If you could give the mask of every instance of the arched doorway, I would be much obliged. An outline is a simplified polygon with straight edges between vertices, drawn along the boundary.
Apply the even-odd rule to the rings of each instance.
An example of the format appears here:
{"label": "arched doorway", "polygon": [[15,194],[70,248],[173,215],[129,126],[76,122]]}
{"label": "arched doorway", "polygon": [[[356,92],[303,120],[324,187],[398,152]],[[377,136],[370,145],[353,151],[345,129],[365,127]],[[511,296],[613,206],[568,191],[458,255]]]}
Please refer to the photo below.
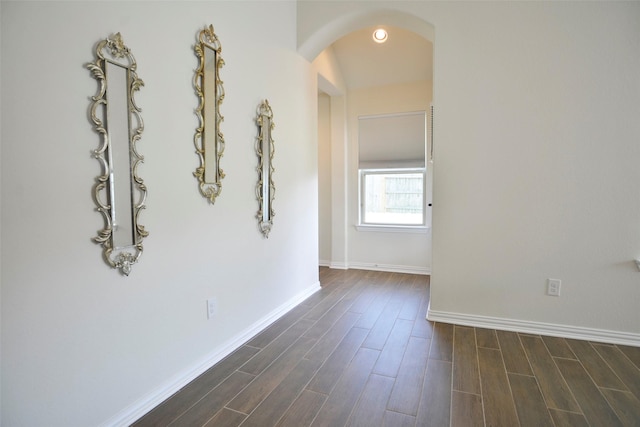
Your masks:
{"label": "arched doorway", "polygon": [[[432,56],[434,29],[431,24],[410,14],[393,10],[380,10],[346,14],[309,30],[304,34],[299,34],[299,53],[314,63],[318,71],[319,105],[319,126],[324,126],[324,137],[319,135],[319,161],[331,159],[330,167],[324,169],[319,163],[320,185],[331,185],[331,190],[319,188],[320,199],[324,196],[332,206],[322,212],[323,200],[318,200],[321,206],[320,219],[320,263],[335,268],[361,268],[427,274],[431,273],[431,235],[429,225],[417,235],[399,234],[396,229],[390,232],[398,234],[395,238],[390,233],[373,237],[372,233],[356,234],[353,225],[359,219],[353,215],[360,207],[357,201],[358,175],[354,171],[354,134],[353,115],[366,113],[354,111],[353,105],[357,102],[347,102],[347,95],[352,85],[331,71],[331,61],[336,61],[336,54],[331,49],[352,35],[379,26],[401,30],[429,43],[430,49],[423,54]],[[394,113],[411,110],[426,110],[429,130],[431,126],[432,72],[433,68],[431,64],[428,87],[420,101],[413,99],[403,105],[398,105],[403,95],[393,96],[389,104],[370,108],[368,114]],[[385,246],[408,247],[406,254],[399,253],[396,258],[384,259],[373,253],[369,258],[363,254],[364,248]],[[430,165],[427,170],[429,189],[425,193],[425,204],[430,222],[432,171]],[[321,145],[323,138],[329,138],[330,149]],[[430,160],[431,146],[426,145],[427,157]],[[332,251],[330,255],[322,254],[328,248]],[[407,92],[415,89],[401,88]],[[326,230],[328,222],[331,230]],[[328,172],[330,176],[322,176]],[[351,96],[352,101],[357,97]]]}
{"label": "arched doorway", "polygon": [[305,26],[305,33],[298,33],[298,52],[304,57],[311,62],[325,49],[340,38],[350,33],[369,26],[386,25],[402,28],[414,32],[434,44],[435,38],[435,31],[433,25],[409,13],[390,9],[381,9],[355,12],[350,13],[320,25],[310,26]]}

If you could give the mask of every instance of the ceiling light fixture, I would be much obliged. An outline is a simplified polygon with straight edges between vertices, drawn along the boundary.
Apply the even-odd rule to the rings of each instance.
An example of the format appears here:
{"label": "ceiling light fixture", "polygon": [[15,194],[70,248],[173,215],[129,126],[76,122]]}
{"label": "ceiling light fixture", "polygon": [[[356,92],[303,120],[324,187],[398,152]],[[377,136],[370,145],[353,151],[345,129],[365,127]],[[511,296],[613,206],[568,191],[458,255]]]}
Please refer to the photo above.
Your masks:
{"label": "ceiling light fixture", "polygon": [[388,35],[387,31],[381,28],[377,29],[373,32],[373,40],[377,43],[383,43],[387,41]]}

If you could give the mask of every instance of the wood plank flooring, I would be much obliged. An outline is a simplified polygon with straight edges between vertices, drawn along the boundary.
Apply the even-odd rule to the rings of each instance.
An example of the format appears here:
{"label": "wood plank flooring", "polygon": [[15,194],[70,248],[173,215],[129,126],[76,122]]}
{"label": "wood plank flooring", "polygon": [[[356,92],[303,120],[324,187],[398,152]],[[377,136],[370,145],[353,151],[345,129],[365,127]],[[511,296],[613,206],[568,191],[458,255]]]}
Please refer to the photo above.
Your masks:
{"label": "wood plank flooring", "polygon": [[322,289],[135,423],[136,427],[154,426],[263,427],[349,426],[436,427],[488,426],[523,427],[535,426],[576,427],[640,426],[640,348],[435,323],[425,320],[429,296],[429,276],[320,268]]}

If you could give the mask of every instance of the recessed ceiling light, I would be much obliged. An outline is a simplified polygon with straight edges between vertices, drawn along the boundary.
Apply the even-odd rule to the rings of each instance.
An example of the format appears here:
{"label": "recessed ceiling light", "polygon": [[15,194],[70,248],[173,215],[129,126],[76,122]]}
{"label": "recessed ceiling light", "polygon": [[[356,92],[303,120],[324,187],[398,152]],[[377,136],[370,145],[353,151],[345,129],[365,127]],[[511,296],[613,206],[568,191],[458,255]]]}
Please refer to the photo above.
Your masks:
{"label": "recessed ceiling light", "polygon": [[376,29],[373,33],[373,40],[378,43],[383,43],[387,41],[388,35],[385,29],[379,28],[380,29]]}

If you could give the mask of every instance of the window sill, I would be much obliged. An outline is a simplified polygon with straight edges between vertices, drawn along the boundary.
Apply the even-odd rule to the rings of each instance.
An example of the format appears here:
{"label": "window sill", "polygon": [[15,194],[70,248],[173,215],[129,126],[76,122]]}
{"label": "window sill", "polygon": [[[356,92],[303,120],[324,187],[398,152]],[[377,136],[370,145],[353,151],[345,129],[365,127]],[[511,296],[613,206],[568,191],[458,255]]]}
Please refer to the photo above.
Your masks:
{"label": "window sill", "polygon": [[356,230],[360,232],[376,232],[399,233],[407,233],[424,234],[429,233],[430,227],[426,226],[404,226],[382,225],[355,225]]}

